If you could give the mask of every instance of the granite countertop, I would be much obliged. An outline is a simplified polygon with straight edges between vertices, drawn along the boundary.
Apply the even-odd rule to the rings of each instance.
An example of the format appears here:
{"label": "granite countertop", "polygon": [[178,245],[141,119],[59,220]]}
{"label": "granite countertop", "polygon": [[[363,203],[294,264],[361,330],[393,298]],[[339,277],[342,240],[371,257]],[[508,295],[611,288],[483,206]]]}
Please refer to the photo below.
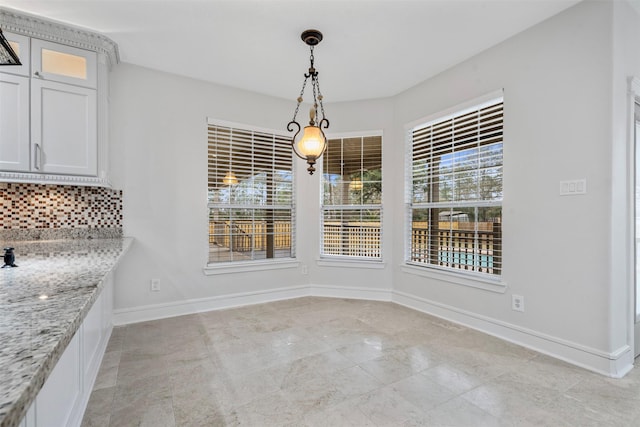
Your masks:
{"label": "granite countertop", "polygon": [[39,241],[3,241],[2,247],[14,247],[18,268],[4,268],[0,270],[0,427],[6,427],[18,425],[82,322],[103,288],[103,280],[130,246],[132,239],[128,238]]}

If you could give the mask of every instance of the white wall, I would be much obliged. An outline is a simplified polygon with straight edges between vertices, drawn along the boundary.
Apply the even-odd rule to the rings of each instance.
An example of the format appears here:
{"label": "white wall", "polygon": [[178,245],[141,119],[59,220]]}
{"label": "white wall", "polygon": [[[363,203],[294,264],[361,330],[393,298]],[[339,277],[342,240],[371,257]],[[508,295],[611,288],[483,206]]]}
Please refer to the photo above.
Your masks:
{"label": "white wall", "polygon": [[[378,100],[332,104],[325,109],[330,116],[331,125],[327,132],[329,137],[364,132],[381,132],[383,136],[383,202],[382,231],[383,235],[382,264],[376,262],[366,263],[368,267],[362,268],[362,262],[340,263],[318,263],[319,255],[317,250],[313,251],[310,273],[311,283],[316,287],[315,292],[320,294],[335,293],[335,289],[324,290],[320,287],[341,287],[341,295],[373,299],[391,298],[393,263],[401,262],[402,258],[393,253],[391,242],[398,232],[396,215],[398,211],[392,207],[388,197],[397,187],[393,184],[389,185],[395,169],[401,160],[403,153],[397,153],[393,138],[393,113],[391,100],[387,99]],[[308,216],[313,219],[308,225],[309,229],[307,235],[314,249],[320,247],[320,224],[319,187],[314,186],[310,194],[301,195],[305,200]]]}
{"label": "white wall", "polygon": [[634,321],[635,308],[633,303],[635,299],[633,287],[635,265],[634,252],[634,187],[633,106],[633,100],[629,93],[629,80],[633,78],[640,79],[640,7],[635,9],[625,1],[615,1],[613,5],[613,35],[611,111],[612,123],[611,133],[612,169],[611,196],[611,261],[609,306],[610,304],[610,347],[615,348],[628,343],[633,347],[633,331],[627,326]]}
{"label": "white wall", "polygon": [[[578,363],[589,364],[597,360],[605,370],[613,354],[626,346],[626,341],[610,342],[610,267],[611,115],[611,88],[612,4],[607,2],[584,2],[528,30],[399,96],[396,105],[396,116],[400,125],[500,88],[504,89],[505,126],[504,135],[503,276],[508,288],[504,295],[414,276],[397,271],[393,289],[423,298],[449,310],[450,317],[473,322],[498,334],[548,352],[564,351],[561,356]],[[587,179],[587,195],[559,196],[560,180]],[[511,294],[524,295],[526,312],[522,313],[511,310]],[[584,360],[576,360],[575,348],[586,354]],[[399,237],[394,250],[399,251],[402,244]]]}
{"label": "white wall", "polygon": [[[625,136],[615,133],[626,111],[621,99],[627,93],[620,76],[640,71],[638,64],[619,59],[638,44],[632,43],[612,62],[614,41],[631,33],[635,38],[637,17],[618,4],[588,0],[395,97],[371,101],[326,105],[331,135],[357,131],[383,130],[384,194],[384,269],[359,269],[319,265],[319,176],[308,177],[301,161],[297,173],[299,268],[207,276],[201,271],[207,260],[206,168],[206,117],[282,130],[294,109],[294,103],[123,64],[112,73],[111,114],[113,171],[115,186],[124,190],[124,232],[137,240],[117,275],[116,308],[123,312],[154,304],[159,305],[281,289],[292,289],[271,297],[285,297],[306,292],[392,299],[481,329],[611,375],[618,375],[630,367],[628,359],[621,364],[628,345],[628,273],[618,274],[616,269],[629,269],[626,250],[617,246],[627,230],[614,227],[618,220],[628,220],[628,189],[617,190],[617,181],[628,179],[624,163]],[[401,267],[404,251],[404,125],[503,87],[505,110],[503,235],[505,293],[496,293],[405,273]],[[588,194],[580,196],[559,196],[559,181],[586,178]],[[511,310],[511,294],[524,295],[526,311],[522,313]],[[149,279],[161,278],[162,292],[149,292]],[[616,24],[624,22],[624,30],[613,32],[614,14]],[[302,265],[309,267],[309,275],[302,275]],[[611,209],[612,202],[621,203],[619,210]],[[622,177],[612,171],[622,166]]]}
{"label": "white wall", "polygon": [[[268,274],[251,273],[204,276],[203,270],[208,258],[207,215],[207,117],[269,128],[285,128],[295,106],[293,102],[287,102],[120,63],[111,75],[112,160],[114,185],[123,190],[124,220],[124,234],[135,237],[135,243],[118,273],[115,307],[120,309],[246,292],[261,291],[303,284],[306,279],[298,269],[275,270]],[[150,292],[149,280],[158,277],[161,281],[161,292]]]}
{"label": "white wall", "polygon": [[[184,312],[161,307],[186,301],[307,286],[314,275],[322,285],[342,285],[386,290],[388,298],[391,285],[391,269],[381,275],[380,270],[361,271],[351,268],[318,267],[319,227],[319,175],[308,176],[305,162],[297,159],[297,194],[298,198],[297,249],[298,268],[204,276],[203,269],[207,262],[208,251],[206,195],[207,185],[207,117],[265,128],[285,130],[295,107],[295,103],[163,73],[127,64],[119,64],[112,73],[110,102],[112,175],[114,186],[123,189],[124,233],[137,239],[118,272],[115,307],[118,312],[134,310],[146,306],[157,306],[145,314],[127,318],[132,320]],[[389,129],[392,116],[388,100],[363,104],[326,105],[333,135],[356,130],[368,131]],[[153,277],[161,280],[161,292],[150,292],[150,281]],[[292,293],[272,294],[272,298],[296,295]],[[309,275],[302,275],[302,266],[308,267]],[[388,249],[384,256],[391,257]]]}

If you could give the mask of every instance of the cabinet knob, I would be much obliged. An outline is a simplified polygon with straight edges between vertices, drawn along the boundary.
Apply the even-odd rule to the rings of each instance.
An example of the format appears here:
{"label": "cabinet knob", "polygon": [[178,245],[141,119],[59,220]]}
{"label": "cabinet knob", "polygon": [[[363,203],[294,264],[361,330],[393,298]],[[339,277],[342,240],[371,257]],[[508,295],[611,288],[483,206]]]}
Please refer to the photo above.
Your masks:
{"label": "cabinet knob", "polygon": [[42,78],[42,76],[40,72],[39,71],[35,71],[34,74],[35,77]]}

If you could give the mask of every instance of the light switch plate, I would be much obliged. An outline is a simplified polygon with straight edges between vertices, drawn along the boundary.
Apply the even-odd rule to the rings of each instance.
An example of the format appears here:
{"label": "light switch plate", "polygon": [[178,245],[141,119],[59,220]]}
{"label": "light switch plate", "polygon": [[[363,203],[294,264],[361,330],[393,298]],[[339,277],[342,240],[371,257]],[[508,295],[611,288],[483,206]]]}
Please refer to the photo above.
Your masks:
{"label": "light switch plate", "polygon": [[582,195],[587,193],[587,188],[586,179],[579,179],[573,180],[560,181],[560,195],[564,196],[569,195]]}

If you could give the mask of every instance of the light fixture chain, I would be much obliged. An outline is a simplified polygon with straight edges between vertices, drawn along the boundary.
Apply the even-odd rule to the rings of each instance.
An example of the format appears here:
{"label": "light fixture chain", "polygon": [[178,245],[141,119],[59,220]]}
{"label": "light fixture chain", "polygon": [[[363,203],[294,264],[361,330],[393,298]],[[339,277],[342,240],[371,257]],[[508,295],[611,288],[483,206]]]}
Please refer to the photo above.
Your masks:
{"label": "light fixture chain", "polygon": [[325,117],[325,115],[323,103],[323,96],[321,92],[319,83],[319,79],[316,75],[316,79],[315,79],[317,87],[319,103],[320,105],[322,116],[323,120]]}
{"label": "light fixture chain", "polygon": [[308,78],[305,74],[305,78],[303,82],[302,88],[299,95],[293,117],[292,121],[295,121],[301,104],[303,100],[303,96],[307,82]]}
{"label": "light fixture chain", "polygon": [[316,126],[319,121],[317,111],[318,106],[317,95],[317,76],[314,76],[312,81],[313,93],[313,108],[315,112],[315,117],[314,122]]}
{"label": "light fixture chain", "polygon": [[310,46],[310,63],[311,67],[309,68],[313,69],[314,67],[314,46]]}

